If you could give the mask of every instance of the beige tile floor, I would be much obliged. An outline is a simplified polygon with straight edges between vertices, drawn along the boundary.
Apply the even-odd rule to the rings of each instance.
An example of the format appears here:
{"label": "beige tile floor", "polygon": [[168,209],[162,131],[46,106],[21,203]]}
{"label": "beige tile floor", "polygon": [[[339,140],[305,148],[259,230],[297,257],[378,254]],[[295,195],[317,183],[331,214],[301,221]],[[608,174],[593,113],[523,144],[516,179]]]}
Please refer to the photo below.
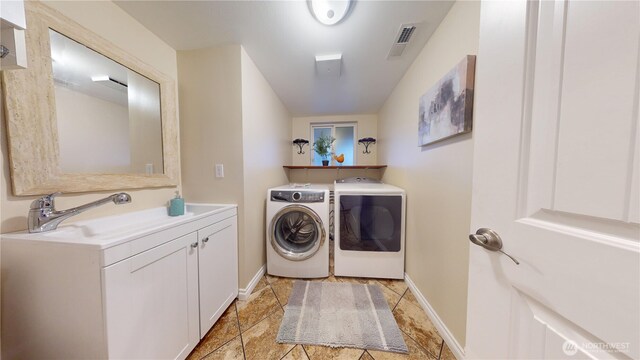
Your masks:
{"label": "beige tile floor", "polygon": [[235,300],[189,356],[188,360],[203,359],[211,360],[218,359],[257,359],[261,360],[276,359],[291,360],[295,359],[314,360],[332,359],[347,360],[441,359],[446,360],[455,358],[403,280],[370,279],[337,277],[332,275],[324,279],[315,279],[311,281],[350,282],[376,284],[380,286],[402,332],[409,351],[407,355],[379,351],[345,348],[333,348],[321,346],[278,344],[275,340],[293,284],[294,279],[265,275],[260,281],[249,298],[245,301]]}

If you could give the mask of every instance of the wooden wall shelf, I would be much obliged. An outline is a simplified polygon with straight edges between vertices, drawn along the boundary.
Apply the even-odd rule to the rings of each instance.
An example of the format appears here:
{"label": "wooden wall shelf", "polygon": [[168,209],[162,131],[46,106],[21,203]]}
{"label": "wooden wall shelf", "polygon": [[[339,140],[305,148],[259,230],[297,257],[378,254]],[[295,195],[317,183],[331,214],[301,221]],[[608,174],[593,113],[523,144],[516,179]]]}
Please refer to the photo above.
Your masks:
{"label": "wooden wall shelf", "polygon": [[286,165],[282,168],[289,169],[310,169],[314,170],[333,169],[342,169],[346,170],[359,169],[383,169],[387,167],[387,165],[367,165],[345,166],[313,166],[309,165],[297,166],[292,166]]}

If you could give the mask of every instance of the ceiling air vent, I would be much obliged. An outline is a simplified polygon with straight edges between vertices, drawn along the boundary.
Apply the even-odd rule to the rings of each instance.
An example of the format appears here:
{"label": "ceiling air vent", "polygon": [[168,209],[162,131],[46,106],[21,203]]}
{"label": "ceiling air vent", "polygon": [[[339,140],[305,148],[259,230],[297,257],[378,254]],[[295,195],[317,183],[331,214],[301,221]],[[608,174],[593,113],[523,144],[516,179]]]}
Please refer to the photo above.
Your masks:
{"label": "ceiling air vent", "polygon": [[409,27],[402,27],[402,29],[397,41],[395,42],[398,44],[404,44],[408,43],[412,35],[416,28],[415,26],[411,26]]}
{"label": "ceiling air vent", "polygon": [[392,46],[387,57],[387,59],[401,56],[411,39],[417,28],[418,24],[405,24],[401,25],[397,34],[395,43]]}

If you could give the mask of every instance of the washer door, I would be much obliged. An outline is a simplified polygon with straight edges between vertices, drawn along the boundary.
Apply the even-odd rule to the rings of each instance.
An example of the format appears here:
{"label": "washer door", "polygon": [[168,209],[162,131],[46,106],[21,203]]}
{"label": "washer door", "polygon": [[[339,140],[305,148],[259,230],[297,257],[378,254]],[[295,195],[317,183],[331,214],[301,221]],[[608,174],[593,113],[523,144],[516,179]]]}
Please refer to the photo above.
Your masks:
{"label": "washer door", "polygon": [[326,235],[321,219],[313,210],[305,206],[299,205],[290,205],[281,209],[272,219],[270,227],[271,245],[278,254],[288,260],[299,261],[307,259],[314,255],[324,243]]}

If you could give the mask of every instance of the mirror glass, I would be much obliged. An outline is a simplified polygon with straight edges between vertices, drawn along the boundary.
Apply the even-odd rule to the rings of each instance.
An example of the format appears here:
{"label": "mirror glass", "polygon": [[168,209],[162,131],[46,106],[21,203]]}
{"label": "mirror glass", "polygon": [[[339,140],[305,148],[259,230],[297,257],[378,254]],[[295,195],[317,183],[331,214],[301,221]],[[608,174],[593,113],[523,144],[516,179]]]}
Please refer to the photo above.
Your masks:
{"label": "mirror glass", "polygon": [[93,50],[49,28],[54,85],[60,157],[60,170],[64,173],[131,174],[160,174],[164,173],[160,97],[160,85]]}

